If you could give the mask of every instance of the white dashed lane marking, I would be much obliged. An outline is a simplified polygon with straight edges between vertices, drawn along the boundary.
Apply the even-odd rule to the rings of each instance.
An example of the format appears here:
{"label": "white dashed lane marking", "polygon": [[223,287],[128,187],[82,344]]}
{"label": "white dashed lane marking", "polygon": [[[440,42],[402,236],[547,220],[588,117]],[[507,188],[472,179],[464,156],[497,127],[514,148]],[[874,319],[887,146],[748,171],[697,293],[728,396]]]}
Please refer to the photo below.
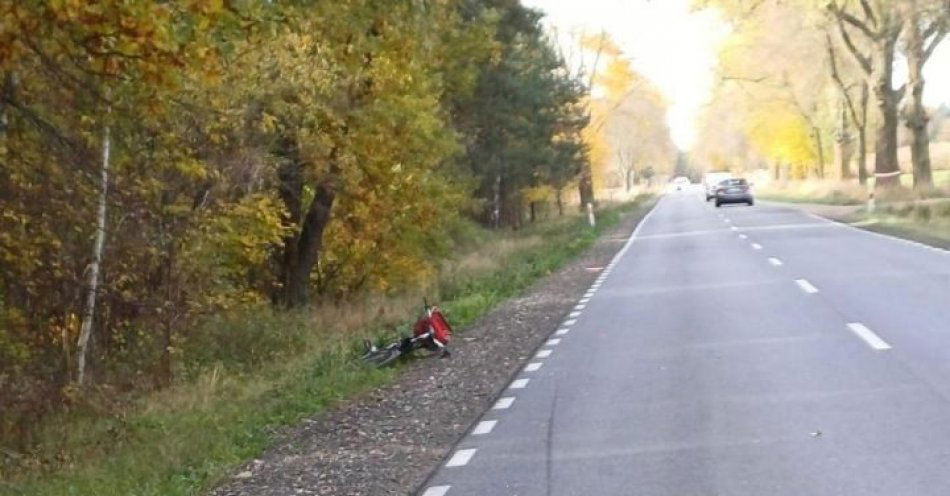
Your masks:
{"label": "white dashed lane marking", "polygon": [[561,341],[561,339],[557,338],[553,338],[546,341],[545,345],[548,346],[554,346],[558,345]]}
{"label": "white dashed lane marking", "polygon": [[530,379],[524,378],[520,379],[518,379],[512,382],[510,386],[511,389],[522,389],[526,387]]}
{"label": "white dashed lane marking", "polygon": [[569,329],[563,328],[565,329],[558,329],[555,334],[561,336],[565,335],[571,330]]}
{"label": "white dashed lane marking", "polygon": [[455,467],[467,465],[471,459],[475,454],[478,449],[461,449],[456,451],[446,464],[446,467]]}
{"label": "white dashed lane marking", "polygon": [[818,293],[818,289],[814,286],[808,281],[804,279],[799,279],[795,281],[800,288],[806,293],[813,294]]}
{"label": "white dashed lane marking", "polygon": [[871,348],[879,351],[882,350],[887,350],[892,347],[872,331],[862,324],[860,323],[848,323],[847,325],[849,329],[868,344]]}
{"label": "white dashed lane marking", "polygon": [[761,250],[763,246],[757,243],[752,243],[751,245],[753,249],[757,250]]}
{"label": "white dashed lane marking", "polygon": [[507,409],[511,407],[511,406],[515,400],[515,397],[503,397],[499,399],[494,405],[492,409],[495,410]]}
{"label": "white dashed lane marking", "polygon": [[582,312],[578,311],[574,311],[569,314],[570,319],[571,318],[575,318],[580,316]]}
{"label": "white dashed lane marking", "polygon": [[524,371],[527,372],[532,372],[536,371],[542,367],[543,363],[541,362],[532,362],[534,363],[530,363],[525,367]]}
{"label": "white dashed lane marking", "polygon": [[745,234],[739,234],[738,236],[739,238],[744,240],[748,238],[749,237]]}
{"label": "white dashed lane marking", "polygon": [[768,262],[774,266],[782,266],[783,262],[777,258],[773,257],[770,257]]}
{"label": "white dashed lane marking", "polygon": [[552,353],[552,350],[547,349],[545,350],[541,350],[537,352],[536,357],[539,358],[545,358],[549,357]]}
{"label": "white dashed lane marking", "polygon": [[576,323],[576,319],[571,319],[564,321],[562,325],[566,327],[572,326],[572,325]]}
{"label": "white dashed lane marking", "polygon": [[421,496],[445,496],[448,492],[451,486],[446,485],[442,486],[433,486],[428,488]]}
{"label": "white dashed lane marking", "polygon": [[472,435],[485,435],[490,433],[498,422],[497,420],[490,420],[486,421],[482,421],[472,430]]}

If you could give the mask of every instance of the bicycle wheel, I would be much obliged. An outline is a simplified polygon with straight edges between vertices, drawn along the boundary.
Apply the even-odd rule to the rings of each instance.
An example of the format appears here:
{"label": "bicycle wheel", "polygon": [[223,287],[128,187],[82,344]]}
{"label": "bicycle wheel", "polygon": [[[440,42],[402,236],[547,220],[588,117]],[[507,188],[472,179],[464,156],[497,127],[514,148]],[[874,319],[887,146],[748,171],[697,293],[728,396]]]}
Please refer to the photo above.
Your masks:
{"label": "bicycle wheel", "polygon": [[388,347],[376,351],[364,357],[364,359],[367,363],[376,367],[382,367],[390,364],[396,360],[402,353],[398,347]]}

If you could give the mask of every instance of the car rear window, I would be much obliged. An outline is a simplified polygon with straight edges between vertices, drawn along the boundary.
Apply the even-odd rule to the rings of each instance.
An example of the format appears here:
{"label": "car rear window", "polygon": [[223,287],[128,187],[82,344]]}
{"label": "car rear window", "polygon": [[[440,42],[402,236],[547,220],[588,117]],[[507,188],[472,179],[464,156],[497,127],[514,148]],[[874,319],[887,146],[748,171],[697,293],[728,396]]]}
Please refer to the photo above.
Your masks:
{"label": "car rear window", "polygon": [[722,186],[737,186],[746,185],[747,183],[745,179],[727,179],[718,183]]}

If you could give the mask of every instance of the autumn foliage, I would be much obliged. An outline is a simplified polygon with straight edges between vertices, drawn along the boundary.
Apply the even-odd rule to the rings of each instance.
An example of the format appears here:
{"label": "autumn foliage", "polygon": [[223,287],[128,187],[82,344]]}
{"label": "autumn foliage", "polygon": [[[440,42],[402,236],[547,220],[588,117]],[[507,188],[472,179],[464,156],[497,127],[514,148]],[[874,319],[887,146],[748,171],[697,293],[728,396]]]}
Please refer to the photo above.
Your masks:
{"label": "autumn foliage", "polygon": [[[78,354],[89,360],[86,387],[146,390],[174,382],[188,360],[189,342],[212,343],[196,334],[206,316],[265,304],[281,309],[363,293],[392,293],[425,286],[452,245],[450,233],[469,218],[494,227],[517,227],[529,220],[529,207],[573,186],[588,154],[580,134],[587,124],[584,84],[568,72],[540,26],[540,15],[511,0],[404,2],[365,0],[297,2],[217,1],[31,0],[0,2],[0,384],[0,437],[22,441],[34,419],[82,399],[85,389],[76,383]],[[91,325],[89,351],[77,346],[84,321]],[[93,255],[98,226],[104,226],[102,251]],[[90,279],[90,266],[101,256],[100,273]]]}

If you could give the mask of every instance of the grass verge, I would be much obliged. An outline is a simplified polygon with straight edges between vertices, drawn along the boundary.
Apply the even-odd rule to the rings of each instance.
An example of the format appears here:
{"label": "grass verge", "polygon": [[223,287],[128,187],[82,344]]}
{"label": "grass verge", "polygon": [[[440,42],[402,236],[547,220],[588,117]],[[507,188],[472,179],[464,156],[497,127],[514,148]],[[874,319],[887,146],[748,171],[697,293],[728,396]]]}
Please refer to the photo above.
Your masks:
{"label": "grass verge", "polygon": [[789,203],[801,203],[831,205],[859,205],[864,202],[851,195],[839,192],[835,192],[820,194],[805,193],[790,191],[768,191],[756,192],[756,199]]}
{"label": "grass verge", "polygon": [[911,240],[946,249],[950,249],[950,201],[946,202],[907,204],[896,206],[885,206],[872,213],[861,211],[848,216],[840,220],[867,230]]}
{"label": "grass verge", "polygon": [[[0,473],[0,495],[106,495],[169,496],[203,494],[238,464],[265,450],[280,427],[290,425],[344,400],[394,380],[400,369],[372,370],[356,361],[356,344],[360,338],[393,335],[392,322],[407,322],[418,309],[419,295],[374,298],[295,313],[279,313],[264,309],[211,319],[208,323],[226,340],[256,343],[253,366],[228,364],[228,353],[208,353],[206,365],[194,371],[187,382],[141,398],[108,415],[88,410],[66,412],[44,423],[35,450],[27,455],[9,453],[5,471]],[[463,328],[499,303],[524,291],[540,278],[559,269],[590,246],[598,236],[616,225],[623,215],[632,211],[643,212],[653,204],[649,197],[641,197],[635,202],[601,209],[596,228],[587,227],[585,218],[577,215],[543,222],[514,233],[483,232],[465,253],[444,266],[433,290],[454,326]]]}

